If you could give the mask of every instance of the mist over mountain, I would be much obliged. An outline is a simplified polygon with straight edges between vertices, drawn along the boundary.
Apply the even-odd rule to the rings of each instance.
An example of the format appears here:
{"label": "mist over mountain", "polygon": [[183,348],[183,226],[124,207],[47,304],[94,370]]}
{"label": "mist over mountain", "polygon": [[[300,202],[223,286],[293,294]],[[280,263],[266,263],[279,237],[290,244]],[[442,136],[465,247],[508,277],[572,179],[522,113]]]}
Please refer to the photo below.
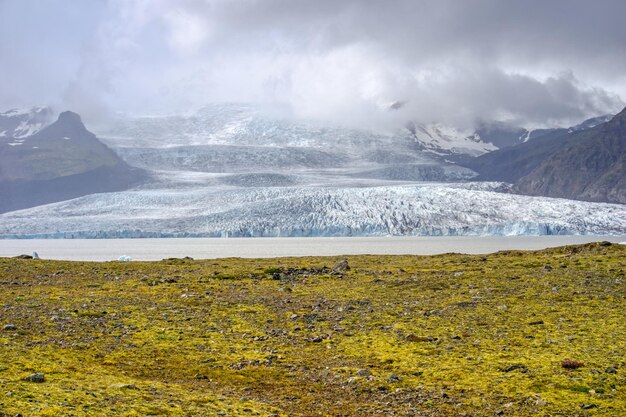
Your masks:
{"label": "mist over mountain", "polygon": [[[0,109],[13,109],[0,113],[0,211],[50,212],[57,219],[60,232],[79,226],[105,233],[97,224],[156,234],[154,223],[141,217],[163,210],[162,201],[169,201],[184,217],[168,211],[174,233],[220,233],[217,229],[203,226],[207,221],[222,225],[236,235],[399,233],[595,233],[620,230],[620,221],[607,220],[620,209],[606,202],[624,204],[623,130],[619,124],[626,101],[626,53],[624,49],[626,4],[620,0],[528,2],[393,0],[384,2],[316,0],[249,0],[68,1],[0,0],[0,80]],[[75,197],[85,222],[70,222],[64,211]],[[188,212],[182,209],[199,194],[209,199]],[[94,220],[113,205],[115,221]],[[18,233],[6,212],[6,234]],[[420,198],[430,202],[427,211],[417,209]],[[557,214],[569,212],[573,220],[562,223]],[[429,212],[433,230],[421,220]],[[526,212],[527,204],[537,205],[537,212]],[[224,204],[224,195],[231,195],[233,204]],[[594,209],[599,215],[584,223]],[[364,224],[355,213],[370,218]]]}

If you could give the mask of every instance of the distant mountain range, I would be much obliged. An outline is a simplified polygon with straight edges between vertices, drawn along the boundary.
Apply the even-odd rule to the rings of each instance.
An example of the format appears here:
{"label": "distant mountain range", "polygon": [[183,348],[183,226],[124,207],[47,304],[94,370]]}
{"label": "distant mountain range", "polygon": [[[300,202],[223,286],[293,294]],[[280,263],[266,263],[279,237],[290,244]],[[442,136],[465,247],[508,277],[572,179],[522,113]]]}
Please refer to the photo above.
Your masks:
{"label": "distant mountain range", "polygon": [[[0,113],[0,212],[16,211],[0,215],[2,234],[15,237],[28,230],[29,236],[118,236],[146,236],[185,235],[229,235],[234,236],[400,234],[482,234],[626,233],[621,216],[623,206],[585,203],[510,195],[514,193],[606,202],[625,203],[625,113],[591,119],[570,128],[530,130],[498,122],[480,123],[473,133],[435,124],[408,123],[386,133],[295,120],[248,104],[214,104],[187,116],[122,117],[111,124],[94,128],[98,136],[88,131],[77,114],[64,111],[55,122],[52,111],[44,107]],[[28,210],[17,210],[71,199],[77,200]],[[48,217],[57,223],[39,226]]]}
{"label": "distant mountain range", "polygon": [[77,114],[70,112],[61,113],[56,121],[46,126],[46,119],[50,114],[49,110],[37,109],[27,112],[3,112],[0,121],[0,129],[4,133],[0,144],[0,212],[4,212],[59,201],[94,193],[123,190],[141,181],[145,174],[139,169],[132,168],[87,130]]}

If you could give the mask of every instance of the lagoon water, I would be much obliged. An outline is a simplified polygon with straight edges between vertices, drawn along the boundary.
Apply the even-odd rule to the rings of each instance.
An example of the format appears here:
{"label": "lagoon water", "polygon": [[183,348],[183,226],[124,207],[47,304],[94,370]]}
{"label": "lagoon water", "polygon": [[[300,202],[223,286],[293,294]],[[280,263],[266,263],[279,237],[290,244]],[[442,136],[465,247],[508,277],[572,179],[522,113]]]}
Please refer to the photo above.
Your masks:
{"label": "lagoon water", "polygon": [[0,257],[10,257],[22,254],[31,254],[34,250],[44,259],[95,261],[107,261],[116,260],[121,256],[128,256],[134,260],[160,260],[164,258],[189,256],[196,259],[209,259],[230,257],[260,258],[294,256],[325,256],[363,254],[398,255],[402,254],[427,255],[446,253],[486,254],[504,250],[535,250],[544,248],[606,240],[617,243],[626,241],[626,236],[513,236],[509,237],[495,236],[464,236],[446,237],[351,237],[329,238],[187,238],[165,239],[56,239],[0,240]]}

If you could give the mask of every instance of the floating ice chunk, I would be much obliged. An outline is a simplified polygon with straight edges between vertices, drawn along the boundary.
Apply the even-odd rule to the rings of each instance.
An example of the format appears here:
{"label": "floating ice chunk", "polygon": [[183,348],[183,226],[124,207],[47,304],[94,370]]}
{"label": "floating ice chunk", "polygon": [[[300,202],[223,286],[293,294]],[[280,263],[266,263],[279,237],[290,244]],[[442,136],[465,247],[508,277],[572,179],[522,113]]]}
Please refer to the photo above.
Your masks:
{"label": "floating ice chunk", "polygon": [[132,260],[131,256],[123,255],[118,258],[118,261],[127,262]]}

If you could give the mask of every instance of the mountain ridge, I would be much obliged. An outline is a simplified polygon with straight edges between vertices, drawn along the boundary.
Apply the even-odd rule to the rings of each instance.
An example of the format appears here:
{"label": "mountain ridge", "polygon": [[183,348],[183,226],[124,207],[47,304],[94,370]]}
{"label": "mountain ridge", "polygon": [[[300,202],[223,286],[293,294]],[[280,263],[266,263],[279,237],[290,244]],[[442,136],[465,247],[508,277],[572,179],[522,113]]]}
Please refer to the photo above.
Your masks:
{"label": "mountain ridge", "polygon": [[72,112],[62,112],[56,121],[32,135],[24,137],[15,142],[0,143],[0,194],[4,197],[0,203],[0,212],[9,211],[73,198],[92,193],[122,190],[141,181],[144,175],[142,171],[130,167],[83,125],[79,115]]}

